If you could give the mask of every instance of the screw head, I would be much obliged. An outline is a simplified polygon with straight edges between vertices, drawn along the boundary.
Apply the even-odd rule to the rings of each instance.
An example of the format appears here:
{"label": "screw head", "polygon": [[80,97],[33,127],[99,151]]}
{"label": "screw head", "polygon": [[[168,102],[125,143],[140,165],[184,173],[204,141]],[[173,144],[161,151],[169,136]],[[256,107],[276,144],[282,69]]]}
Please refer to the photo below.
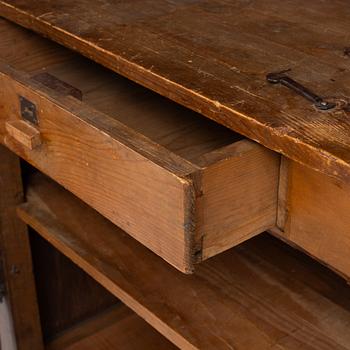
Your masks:
{"label": "screw head", "polygon": [[321,110],[328,110],[332,109],[336,107],[336,103],[332,102],[323,101],[319,101],[319,102],[315,104],[316,107]]}

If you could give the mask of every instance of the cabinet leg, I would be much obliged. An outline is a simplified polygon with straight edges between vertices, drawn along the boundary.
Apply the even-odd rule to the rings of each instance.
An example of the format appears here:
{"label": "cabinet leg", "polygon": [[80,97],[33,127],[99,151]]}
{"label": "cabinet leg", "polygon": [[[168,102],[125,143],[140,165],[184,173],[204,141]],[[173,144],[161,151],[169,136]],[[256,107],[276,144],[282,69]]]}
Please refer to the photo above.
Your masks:
{"label": "cabinet leg", "polygon": [[3,268],[3,274],[6,297],[9,303],[12,315],[14,331],[18,350],[43,350],[43,345],[34,279],[32,268],[32,263],[30,246],[27,228],[23,222],[19,220],[16,214],[16,206],[23,201],[23,192],[19,159],[18,157],[1,145],[0,146],[0,251]]}

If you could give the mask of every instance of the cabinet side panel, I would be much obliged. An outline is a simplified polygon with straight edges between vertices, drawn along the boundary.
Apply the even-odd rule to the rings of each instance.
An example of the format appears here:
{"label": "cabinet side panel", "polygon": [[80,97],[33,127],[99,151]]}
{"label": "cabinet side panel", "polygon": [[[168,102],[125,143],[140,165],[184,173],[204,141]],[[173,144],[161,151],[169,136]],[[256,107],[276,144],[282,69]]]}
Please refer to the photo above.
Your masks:
{"label": "cabinet side panel", "polygon": [[288,198],[288,217],[283,235],[287,240],[292,242],[316,258],[322,261],[333,269],[350,278],[350,261],[349,257],[350,245],[350,185],[339,180],[335,179],[293,162],[290,168],[290,184]]}

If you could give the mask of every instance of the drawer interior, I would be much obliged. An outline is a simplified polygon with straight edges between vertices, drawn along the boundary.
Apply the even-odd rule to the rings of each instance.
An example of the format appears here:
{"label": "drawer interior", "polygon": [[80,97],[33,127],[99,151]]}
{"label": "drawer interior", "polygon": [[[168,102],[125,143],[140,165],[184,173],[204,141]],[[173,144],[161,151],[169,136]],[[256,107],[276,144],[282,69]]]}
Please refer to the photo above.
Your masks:
{"label": "drawer interior", "polygon": [[203,155],[217,149],[228,145],[243,138],[242,136],[228,129],[145,88],[59,45],[42,38],[35,34],[2,20],[0,24],[0,58],[14,68],[34,77],[45,72],[81,91],[83,102],[117,120],[185,159],[194,163]]}

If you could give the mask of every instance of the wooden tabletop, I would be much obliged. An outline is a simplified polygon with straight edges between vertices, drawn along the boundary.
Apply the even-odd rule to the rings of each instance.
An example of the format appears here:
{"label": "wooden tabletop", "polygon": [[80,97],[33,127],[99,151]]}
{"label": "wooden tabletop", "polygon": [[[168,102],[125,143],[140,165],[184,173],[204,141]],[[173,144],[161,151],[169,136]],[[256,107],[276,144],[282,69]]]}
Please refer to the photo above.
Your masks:
{"label": "wooden tabletop", "polygon": [[[76,50],[115,71],[252,139],[295,160],[325,173],[350,180],[350,112],[345,109],[350,97],[350,27],[350,10],[348,0],[305,1],[299,0],[249,0],[245,1],[211,0],[130,0],[126,1],[98,0],[58,0],[54,2],[47,0],[2,0],[0,4],[0,15],[43,34],[64,45]],[[338,106],[328,111],[322,111],[316,108],[313,103],[283,85],[267,83],[266,78],[267,73],[288,70],[289,76],[320,96],[336,102]]]}

